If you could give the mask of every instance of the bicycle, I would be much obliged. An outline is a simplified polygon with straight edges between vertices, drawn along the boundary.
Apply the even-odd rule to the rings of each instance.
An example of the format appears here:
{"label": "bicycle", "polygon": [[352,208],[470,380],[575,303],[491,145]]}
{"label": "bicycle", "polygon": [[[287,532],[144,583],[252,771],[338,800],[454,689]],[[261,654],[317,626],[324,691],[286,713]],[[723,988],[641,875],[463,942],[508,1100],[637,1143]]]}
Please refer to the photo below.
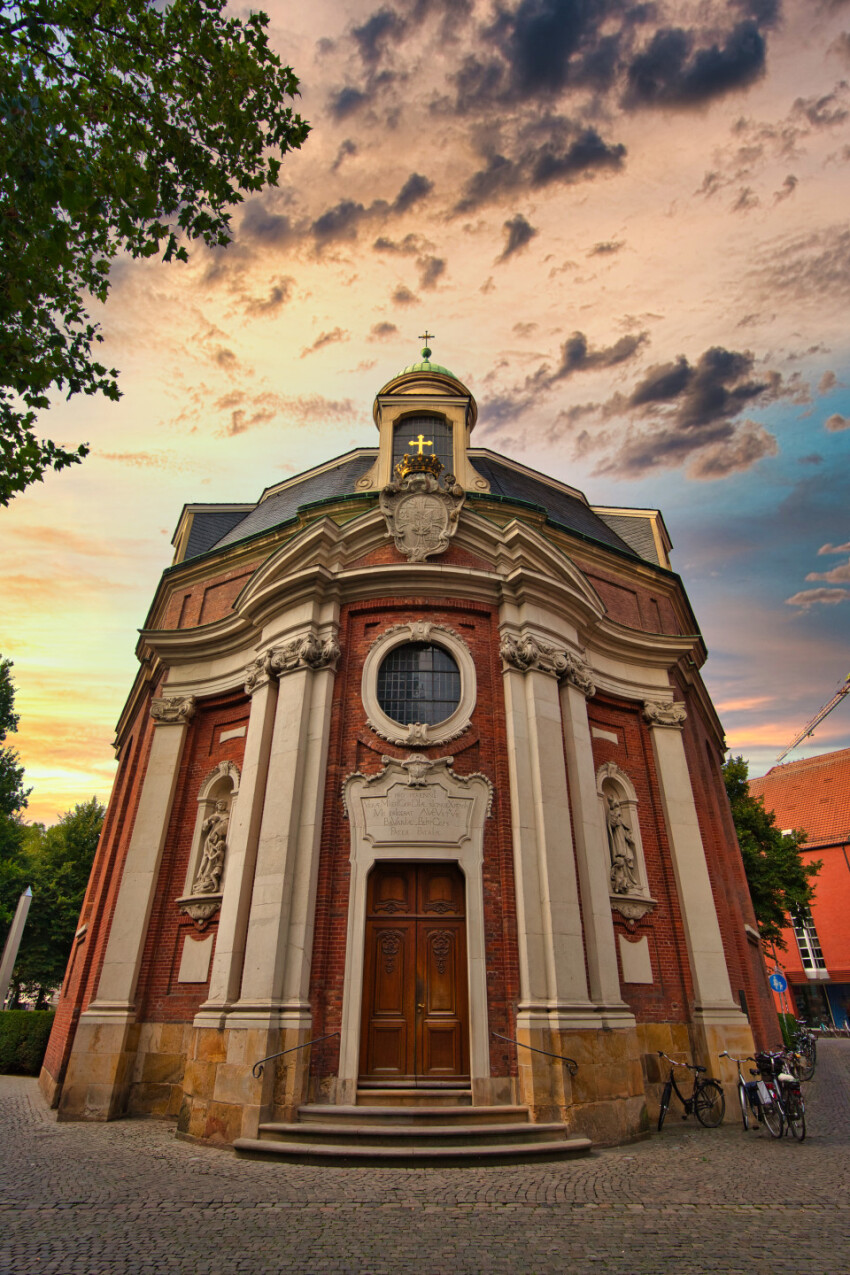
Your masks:
{"label": "bicycle", "polygon": [[802,1141],[806,1134],[805,1111],[799,1079],[789,1068],[787,1051],[759,1052],[755,1058],[757,1069],[751,1073],[759,1077],[756,1084],[763,1120],[771,1135],[776,1138],[782,1137],[784,1132],[790,1132],[795,1139]]}
{"label": "bicycle", "polygon": [[[683,1063],[672,1059],[662,1051],[658,1051],[658,1056],[665,1059],[671,1064],[671,1069],[663,1090],[657,1128],[661,1132],[669,1107],[671,1098],[674,1091],[685,1108],[684,1120],[693,1112],[704,1127],[712,1128],[717,1127],[722,1123],[725,1113],[725,1097],[720,1082],[700,1074],[706,1072],[706,1068],[696,1064]],[[675,1067],[683,1067],[694,1072],[693,1089],[690,1098],[679,1089],[674,1072]]]}
{"label": "bicycle", "polygon": [[754,1057],[736,1058],[727,1051],[723,1051],[719,1054],[720,1058],[726,1057],[735,1062],[737,1067],[737,1090],[743,1127],[745,1132],[749,1130],[751,1109],[757,1114],[758,1103],[759,1099],[756,1091],[757,1081],[745,1081],[741,1069],[741,1063],[745,1061],[755,1061]]}
{"label": "bicycle", "polygon": [[800,1079],[808,1081],[813,1077],[815,1069],[817,1056],[817,1043],[816,1038],[804,1019],[798,1019],[792,1042],[792,1047],[801,1057],[801,1062],[799,1066]]}

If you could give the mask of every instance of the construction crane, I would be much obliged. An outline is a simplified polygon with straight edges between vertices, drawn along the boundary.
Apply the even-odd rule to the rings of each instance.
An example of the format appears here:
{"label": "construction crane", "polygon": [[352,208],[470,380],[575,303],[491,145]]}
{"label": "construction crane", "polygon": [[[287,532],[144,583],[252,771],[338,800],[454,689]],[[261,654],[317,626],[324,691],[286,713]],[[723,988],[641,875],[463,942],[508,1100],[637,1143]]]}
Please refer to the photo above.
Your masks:
{"label": "construction crane", "polygon": [[850,691],[850,673],[840,684],[831,698],[816,714],[807,724],[788,747],[777,756],[777,762],[781,762],[786,755],[791,751],[805,738],[812,735],[815,729],[833,710]]}

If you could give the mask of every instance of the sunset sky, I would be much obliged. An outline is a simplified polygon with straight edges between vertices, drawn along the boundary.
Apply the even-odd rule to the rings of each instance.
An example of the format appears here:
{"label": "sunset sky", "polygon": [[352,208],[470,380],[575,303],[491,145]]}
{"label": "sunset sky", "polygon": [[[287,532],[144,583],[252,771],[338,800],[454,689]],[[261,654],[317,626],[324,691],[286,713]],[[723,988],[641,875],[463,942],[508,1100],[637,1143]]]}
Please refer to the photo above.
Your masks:
{"label": "sunset sky", "polygon": [[[33,791],[27,816],[51,822],[76,801],[108,795],[114,770],[112,731],[135,672],[134,647],[185,501],[254,501],[265,486],[351,448],[377,443],[370,407],[377,389],[418,355],[420,332],[434,332],[433,355],[471,387],[481,412],[473,440],[582,488],[594,504],[661,507],[710,655],[704,674],[734,750],[760,775],[850,672],[850,520],[847,513],[850,424],[850,3],[836,0],[741,0],[637,4],[606,0],[378,0],[296,5],[272,1],[272,41],[301,79],[300,110],[314,129],[301,152],[285,159],[280,186],[234,210],[235,242],[223,253],[194,248],[187,265],[116,262],[111,299],[96,311],[104,331],[103,361],[121,369],[122,401],[60,401],[42,421],[43,432],[64,444],[91,443],[90,458],[20,497],[0,516],[4,530],[0,650],[14,660],[21,722],[17,743]],[[791,758],[850,746],[849,698]]]}

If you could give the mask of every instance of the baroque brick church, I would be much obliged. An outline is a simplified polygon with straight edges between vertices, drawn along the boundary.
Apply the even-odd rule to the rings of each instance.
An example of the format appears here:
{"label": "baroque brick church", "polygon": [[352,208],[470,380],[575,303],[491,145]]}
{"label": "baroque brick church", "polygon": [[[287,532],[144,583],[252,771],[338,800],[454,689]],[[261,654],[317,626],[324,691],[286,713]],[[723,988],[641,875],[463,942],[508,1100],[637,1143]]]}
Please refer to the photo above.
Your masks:
{"label": "baroque brick church", "polygon": [[592,507],[579,490],[472,443],[478,406],[467,388],[424,349],[422,360],[388,381],[373,402],[378,441],[267,488],[255,504],[186,504],[138,646],[139,670],[117,727],[118,771],[40,1082],[62,1119],[109,1119],[131,1113],[175,1118],[185,1137],[237,1143],[255,1138],[266,1121],[296,1121],[305,1110],[433,1104],[525,1111],[530,1123],[560,1120],[569,1131],[612,1143],[646,1129],[658,1091],[658,1050],[703,1063],[720,1076],[719,1050],[742,1054],[776,1038],[776,1022],[722,776],[723,731],[698,672],[707,655],[658,510]]}

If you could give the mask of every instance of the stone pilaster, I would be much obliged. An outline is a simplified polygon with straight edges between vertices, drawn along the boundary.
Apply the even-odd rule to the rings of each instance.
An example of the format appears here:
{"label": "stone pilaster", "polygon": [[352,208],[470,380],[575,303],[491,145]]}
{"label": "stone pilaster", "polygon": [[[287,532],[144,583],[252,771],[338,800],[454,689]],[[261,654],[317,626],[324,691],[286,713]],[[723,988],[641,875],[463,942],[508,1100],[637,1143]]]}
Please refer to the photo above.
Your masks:
{"label": "stone pilaster", "polygon": [[139,972],[188,725],[195,711],[194,698],[166,697],[152,701],[151,714],[156,724],[141,794],[123,871],[95,998],[80,1018],[59,1104],[58,1119],[108,1119],[121,1114],[125,1108],[138,1035],[135,1019],[135,998]]}
{"label": "stone pilaster", "polygon": [[634,1024],[634,1018],[622,998],[619,977],[610,899],[610,861],[605,822],[597,791],[592,745],[587,713],[587,696],[596,693],[587,669],[575,667],[563,676],[560,693],[565,747],[572,805],[577,867],[581,890],[590,995],[595,1005],[607,1011],[602,1017],[623,1026]]}
{"label": "stone pilaster", "polygon": [[743,1044],[752,1040],[748,1022],[733,1000],[724,950],[701,836],[682,734],[686,712],[684,704],[647,702],[644,706],[644,718],[649,723],[659,785],[695,993],[694,1021],[697,1031],[696,1050],[714,1061],[719,1047],[733,1049],[736,1038]]}

